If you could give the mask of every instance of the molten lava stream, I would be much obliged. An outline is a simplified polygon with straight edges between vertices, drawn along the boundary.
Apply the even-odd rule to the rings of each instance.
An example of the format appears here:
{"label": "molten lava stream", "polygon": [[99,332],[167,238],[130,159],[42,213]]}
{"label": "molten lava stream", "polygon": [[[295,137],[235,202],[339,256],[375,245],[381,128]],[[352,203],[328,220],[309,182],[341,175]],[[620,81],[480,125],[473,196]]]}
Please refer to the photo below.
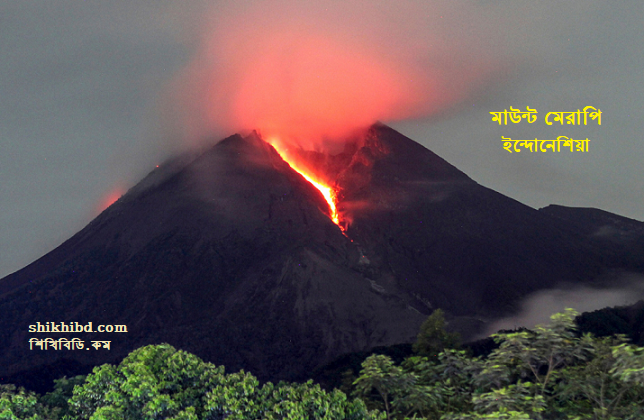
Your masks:
{"label": "molten lava stream", "polygon": [[281,144],[279,141],[271,140],[269,142],[285,162],[289,164],[290,167],[301,175],[318,190],[319,190],[327,202],[329,207],[331,220],[344,232],[344,228],[340,224],[339,216],[337,211],[336,202],[336,194],[332,187],[326,185],[320,181],[314,179],[315,175],[310,171],[295,163],[294,159],[290,158],[285,148]]}

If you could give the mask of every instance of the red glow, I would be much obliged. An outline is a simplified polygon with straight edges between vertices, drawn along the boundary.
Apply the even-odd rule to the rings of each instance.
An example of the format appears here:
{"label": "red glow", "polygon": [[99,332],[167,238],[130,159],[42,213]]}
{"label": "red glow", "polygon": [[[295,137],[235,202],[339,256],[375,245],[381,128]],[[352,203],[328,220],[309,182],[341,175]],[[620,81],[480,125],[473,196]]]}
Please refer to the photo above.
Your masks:
{"label": "red glow", "polygon": [[99,213],[103,211],[109,207],[117,201],[124,193],[124,189],[120,187],[117,187],[113,189],[106,195],[101,199],[97,209]]}
{"label": "red glow", "polygon": [[425,22],[416,22],[415,13],[401,21],[412,22],[421,32],[389,26],[389,18],[396,8],[378,11],[366,3],[362,6],[339,1],[335,7],[352,9],[354,19],[342,18],[343,24],[336,22],[341,11],[316,7],[310,11],[294,1],[260,1],[248,7],[232,7],[229,14],[219,10],[206,20],[195,56],[173,84],[176,109],[184,137],[192,141],[256,129],[266,135],[292,140],[302,148],[319,150],[330,141],[347,138],[354,130],[367,127],[377,121],[388,122],[427,115],[444,110],[464,97],[485,71],[480,61],[465,55],[464,50],[437,28],[429,31]]}
{"label": "red glow", "polygon": [[303,34],[275,34],[260,46],[260,54],[255,57],[244,70],[232,104],[233,119],[239,126],[259,128],[263,133],[282,137],[316,142],[325,138],[339,138],[360,127],[365,127],[380,119],[399,117],[404,113],[404,108],[414,106],[419,102],[418,93],[409,84],[410,75],[383,60],[360,51],[333,39]]}

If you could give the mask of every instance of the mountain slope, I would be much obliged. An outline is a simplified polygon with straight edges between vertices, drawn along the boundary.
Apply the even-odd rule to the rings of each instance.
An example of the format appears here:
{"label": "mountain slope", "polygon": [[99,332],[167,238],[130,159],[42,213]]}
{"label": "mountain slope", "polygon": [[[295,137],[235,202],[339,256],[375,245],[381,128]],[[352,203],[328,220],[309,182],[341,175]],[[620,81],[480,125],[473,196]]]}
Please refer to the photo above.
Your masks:
{"label": "mountain slope", "polygon": [[[321,194],[287,164],[258,134],[230,136],[195,158],[163,164],[77,234],[40,260],[0,281],[0,377],[13,376],[56,363],[83,366],[115,361],[144,344],[167,342],[234,371],[243,368],[266,380],[303,380],[314,369],[346,353],[412,341],[425,317],[436,307],[447,309],[451,327],[471,336],[486,320],[515,310],[518,299],[534,291],[561,283],[603,284],[605,274],[621,269],[623,249],[605,243],[589,242],[584,234],[564,220],[528,207],[480,185],[430,151],[380,123],[348,140],[342,153],[300,152],[338,191],[340,211],[346,227],[346,235],[330,220],[328,206]],[[29,333],[28,325],[50,322],[127,325],[128,333]],[[29,350],[29,338],[79,337],[89,350]],[[90,348],[92,340],[111,340],[110,350]]]}

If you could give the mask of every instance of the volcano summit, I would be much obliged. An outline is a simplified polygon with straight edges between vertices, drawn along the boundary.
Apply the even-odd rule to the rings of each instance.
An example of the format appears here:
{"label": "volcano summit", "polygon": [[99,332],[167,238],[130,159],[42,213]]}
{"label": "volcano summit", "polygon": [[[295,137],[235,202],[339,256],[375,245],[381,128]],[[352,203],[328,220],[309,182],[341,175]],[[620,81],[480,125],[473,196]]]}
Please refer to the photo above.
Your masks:
{"label": "volcano summit", "polygon": [[[296,151],[292,158],[306,163],[315,176],[334,191],[338,217],[337,225],[322,193],[284,161],[278,152],[257,133],[230,136],[197,156],[178,158],[162,164],[68,241],[25,268],[0,280],[0,376],[17,383],[19,375],[58,365],[57,378],[79,367],[117,361],[138,346],[166,342],[234,371],[243,368],[263,379],[304,380],[312,370],[348,352],[413,341],[421,323],[434,308],[444,308],[453,327],[469,337],[489,319],[513,312],[522,296],[563,283],[595,285],[622,271],[644,272],[644,258],[617,241],[595,240],[593,234],[554,212],[537,211],[480,185],[429,150],[380,123],[347,141],[341,154]],[[127,325],[127,333],[29,333],[28,326],[38,322]],[[29,350],[29,338],[81,338],[88,348],[91,340],[111,340],[111,350]],[[631,220],[620,227],[641,233],[641,223]]]}

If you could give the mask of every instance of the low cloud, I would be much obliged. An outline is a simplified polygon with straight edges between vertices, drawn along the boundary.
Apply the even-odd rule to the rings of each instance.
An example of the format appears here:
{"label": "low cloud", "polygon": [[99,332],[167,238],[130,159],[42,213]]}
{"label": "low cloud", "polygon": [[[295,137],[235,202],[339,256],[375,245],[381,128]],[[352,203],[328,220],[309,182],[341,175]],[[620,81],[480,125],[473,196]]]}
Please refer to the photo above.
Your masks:
{"label": "low cloud", "polygon": [[601,309],[607,307],[630,305],[644,298],[644,280],[639,276],[630,276],[621,280],[619,287],[611,288],[593,288],[587,287],[543,290],[530,295],[521,304],[521,309],[518,314],[492,322],[481,337],[486,337],[503,329],[510,330],[522,327],[531,328],[539,324],[547,324],[551,315],[563,311],[567,308],[572,308],[581,313]]}

